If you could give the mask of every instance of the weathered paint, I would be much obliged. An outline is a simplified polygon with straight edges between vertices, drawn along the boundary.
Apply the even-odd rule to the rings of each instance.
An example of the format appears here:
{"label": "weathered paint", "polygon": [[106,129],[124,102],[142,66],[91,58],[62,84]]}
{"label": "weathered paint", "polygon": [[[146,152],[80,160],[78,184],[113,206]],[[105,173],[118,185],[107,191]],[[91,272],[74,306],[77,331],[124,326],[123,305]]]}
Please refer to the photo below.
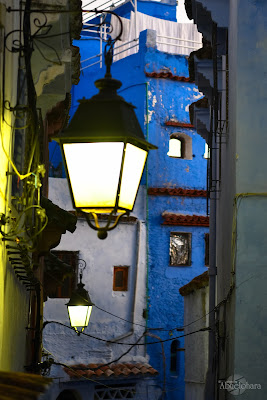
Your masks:
{"label": "weathered paint", "polygon": [[[162,213],[166,212],[174,213],[206,215],[206,199],[197,197],[161,196],[148,196],[148,238],[149,244],[148,265],[148,285],[149,289],[148,308],[148,325],[162,340],[171,339],[164,344],[165,349],[166,399],[184,399],[184,352],[178,352],[179,358],[179,366],[176,374],[170,371],[170,349],[173,338],[181,336],[184,332],[178,332],[174,329],[184,325],[183,306],[183,299],[177,289],[187,283],[195,276],[202,273],[206,270],[204,259],[205,243],[205,234],[209,229],[204,227],[170,226],[163,226]],[[194,128],[166,126],[165,122],[171,120],[186,124],[190,124],[188,109],[189,104],[201,96],[193,83],[161,78],[148,78],[149,86],[149,108],[151,116],[149,127],[149,140],[158,146],[158,150],[150,154],[148,162],[148,187],[171,188],[206,189],[206,176],[207,160],[203,157],[205,149],[205,142],[196,132]],[[169,256],[170,232],[192,232],[192,243],[191,266],[176,267],[170,266]],[[167,66],[173,74],[183,77],[188,77],[187,57],[166,55],[151,50],[146,56],[146,62],[150,57],[153,61],[146,63],[146,71],[162,71]],[[189,138],[188,142],[192,147],[192,157],[188,159],[171,158],[167,156],[170,135],[174,133],[183,133]],[[151,363],[160,371],[159,381],[164,388],[164,366],[161,345],[158,344],[148,348]],[[183,348],[183,337],[179,344]]]}
{"label": "weathered paint", "polygon": [[[145,31],[140,34],[139,52],[112,64],[112,76],[122,81],[122,88],[118,91],[125,99],[136,106],[136,114],[148,140],[160,148],[150,152],[147,165],[148,174],[143,174],[142,183],[148,187],[181,187],[191,189],[206,189],[206,161],[203,157],[205,149],[205,141],[198,136],[193,128],[166,126],[165,120],[175,120],[185,123],[189,123],[188,105],[201,96],[193,83],[163,79],[155,79],[147,77],[145,72],[170,70],[174,75],[188,77],[188,68],[186,56],[172,55],[159,52],[153,44],[154,31]],[[170,330],[183,325],[183,301],[178,291],[180,287],[205,270],[204,261],[204,235],[208,228],[200,227],[161,226],[163,211],[205,215],[206,209],[206,199],[174,196],[149,196],[147,203],[147,215],[146,224],[148,231],[148,262],[146,266],[146,237],[142,236],[143,255],[141,272],[144,285],[147,266],[148,270],[148,306],[149,310],[147,325],[151,328],[164,328],[154,332],[163,339],[169,339],[176,335],[176,331],[169,333]],[[87,240],[72,236],[71,242],[62,242],[61,246],[81,246],[81,253],[88,259],[92,274],[86,278],[94,302],[93,293],[105,309],[111,300],[110,287],[111,272],[110,265],[114,265],[116,259],[123,265],[122,257],[124,253],[119,250],[122,240],[126,247],[129,258],[133,257],[134,242],[131,238],[133,227],[119,227],[111,233],[103,247],[103,242],[99,243],[93,231],[89,233],[80,221],[77,233],[82,231]],[[169,267],[169,237],[171,231],[192,232],[192,265],[188,267]],[[184,357],[181,351],[179,376],[174,376],[170,371],[170,350],[171,342],[167,342],[165,346],[166,356],[166,399],[183,399],[184,387]],[[84,97],[88,98],[97,92],[92,82],[104,76],[104,68],[94,67],[83,70],[80,84],[72,92],[72,114],[77,106],[77,99]],[[180,132],[189,138],[192,144],[192,157],[188,159],[172,159],[167,156],[170,134]],[[115,332],[115,320],[104,317],[96,313],[89,325],[91,330],[99,335],[105,333],[105,337]],[[146,346],[150,362],[160,373],[157,383],[158,387],[164,388],[163,377],[162,349],[160,344]],[[94,343],[95,351],[89,355],[98,354],[99,360],[110,359],[117,354],[113,347],[108,353],[98,344]],[[127,296],[121,296],[115,304],[117,308],[115,314],[129,316],[127,309]],[[146,292],[143,286],[138,295],[139,309],[145,308]],[[118,334],[125,332],[124,322],[119,322],[119,329]],[[138,193],[142,198],[141,203],[145,205],[146,193]],[[85,47],[90,46],[90,41],[83,41],[80,45]],[[136,313],[137,320],[142,321],[141,314]],[[113,241],[118,244],[118,254],[116,254],[117,245],[113,248]],[[88,348],[84,353],[88,360]],[[86,243],[90,243],[89,247],[85,249]],[[101,267],[102,275],[97,273]],[[150,337],[147,341],[155,341]],[[140,219],[145,220],[144,214]],[[138,349],[136,356],[141,353]],[[90,282],[94,278],[94,285]],[[51,335],[50,342],[54,340]],[[145,122],[149,119],[149,125]],[[146,355],[143,351],[142,356]]]}

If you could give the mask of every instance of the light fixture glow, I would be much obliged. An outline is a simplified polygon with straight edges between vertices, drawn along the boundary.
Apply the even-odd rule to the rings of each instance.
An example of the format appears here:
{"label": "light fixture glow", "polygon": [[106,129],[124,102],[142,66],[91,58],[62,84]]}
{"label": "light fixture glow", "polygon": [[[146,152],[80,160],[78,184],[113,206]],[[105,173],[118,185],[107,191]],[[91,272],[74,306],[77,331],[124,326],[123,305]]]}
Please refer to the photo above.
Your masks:
{"label": "light fixture glow", "polygon": [[79,327],[81,333],[88,325],[91,314],[92,308],[92,306],[68,306],[68,310],[70,322],[71,326],[74,327],[77,332]]}
{"label": "light fixture glow", "polygon": [[69,301],[66,305],[67,305],[70,322],[70,324],[75,330],[79,335],[88,325],[92,310],[92,306],[94,305],[91,300],[88,292],[84,289],[84,285],[81,281],[81,275],[80,277],[80,281],[77,286],[77,289],[73,291],[72,295]]}
{"label": "light fixture glow", "polygon": [[125,155],[123,167],[123,171],[121,185],[119,201],[119,207],[124,208],[131,211],[133,208],[138,189],[142,175],[146,160],[148,152],[133,145],[129,143],[127,143],[125,151]]}
{"label": "light fixture glow", "polygon": [[74,199],[75,208],[81,208],[87,212],[97,208],[106,208],[111,209],[115,207],[116,201],[117,191],[124,145],[123,143],[101,142],[103,143],[75,143],[63,145],[69,177]]}

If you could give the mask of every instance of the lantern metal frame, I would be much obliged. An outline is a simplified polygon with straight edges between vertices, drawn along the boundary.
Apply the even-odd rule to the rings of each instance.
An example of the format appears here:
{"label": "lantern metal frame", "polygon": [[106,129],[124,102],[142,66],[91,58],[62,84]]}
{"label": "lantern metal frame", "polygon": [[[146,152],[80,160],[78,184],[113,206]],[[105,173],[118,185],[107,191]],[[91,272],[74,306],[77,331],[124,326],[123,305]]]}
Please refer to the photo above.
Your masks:
{"label": "lantern metal frame", "polygon": [[[78,108],[70,122],[69,126],[62,132],[53,138],[60,146],[72,200],[74,208],[83,213],[89,226],[93,229],[98,231],[98,237],[104,240],[107,236],[107,232],[115,228],[123,215],[128,215],[133,208],[136,200],[137,192],[131,209],[119,206],[119,200],[123,170],[125,150],[127,143],[131,144],[147,152],[152,149],[157,149],[157,147],[146,141],[140,125],[134,111],[134,106],[130,103],[126,102],[123,98],[117,94],[117,90],[121,87],[122,83],[118,80],[112,78],[110,71],[113,57],[113,49],[116,41],[121,35],[121,31],[118,37],[112,41],[110,38],[105,48],[105,56],[106,72],[105,77],[96,81],[95,86],[99,89],[99,93],[88,99],[79,100],[79,104]],[[110,207],[96,206],[89,206],[95,211],[84,212],[85,206],[77,207],[75,202],[63,147],[64,144],[77,143],[99,143],[102,142],[119,142],[124,144],[124,149],[120,169],[120,174],[117,189],[115,204],[110,213]],[[97,214],[95,210],[102,210],[107,208],[109,213],[106,225],[100,227]],[[137,187],[139,187],[142,175],[141,173],[139,182]]]}
{"label": "lantern metal frame", "polygon": [[[78,326],[78,327],[83,328],[79,331],[77,327],[75,326],[72,325],[69,310],[69,306],[88,306],[87,313],[89,312],[89,307],[91,307],[95,305],[91,300],[91,299],[88,292],[84,287],[85,286],[82,282],[82,280],[83,272],[86,267],[86,263],[84,260],[80,259],[78,261],[79,280],[80,279],[79,283],[77,284],[77,288],[73,291],[70,299],[68,303],[66,303],[68,310],[68,312],[70,323],[74,328],[76,332],[79,336],[88,325]],[[87,318],[87,316],[86,315],[85,322]],[[89,320],[88,318],[88,322],[89,324]]]}

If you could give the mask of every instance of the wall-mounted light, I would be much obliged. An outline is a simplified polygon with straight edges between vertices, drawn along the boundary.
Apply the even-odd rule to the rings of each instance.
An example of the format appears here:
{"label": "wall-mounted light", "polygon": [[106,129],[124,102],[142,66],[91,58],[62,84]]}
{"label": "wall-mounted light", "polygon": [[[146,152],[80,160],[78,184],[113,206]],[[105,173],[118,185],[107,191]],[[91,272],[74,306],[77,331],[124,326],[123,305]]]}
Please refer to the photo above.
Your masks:
{"label": "wall-mounted light", "polygon": [[[79,260],[79,269],[80,282],[77,285],[77,289],[73,291],[70,299],[68,303],[66,304],[68,309],[70,324],[75,330],[79,336],[88,325],[92,310],[92,308],[94,305],[91,300],[88,291],[84,290],[84,285],[82,282],[82,275],[83,271],[86,267],[86,264],[84,260]],[[83,262],[83,265],[80,263]]]}
{"label": "wall-mounted light", "polygon": [[[121,82],[112,78],[110,72],[114,43],[110,44],[110,48],[105,54],[105,61],[107,68],[105,77],[96,81],[95,84],[100,92],[90,99],[82,99],[67,129],[53,139],[60,144],[73,204],[76,209],[85,213],[88,224],[94,229],[98,231],[98,236],[101,240],[107,237],[107,232],[116,226],[121,216],[133,210],[134,205],[141,178],[149,150],[158,148],[146,141],[134,111],[134,106],[117,94],[117,89],[121,87]],[[97,213],[109,214],[108,221],[104,227],[99,226]],[[114,215],[116,216],[114,225],[112,224]],[[95,220],[95,226],[90,220]]]}

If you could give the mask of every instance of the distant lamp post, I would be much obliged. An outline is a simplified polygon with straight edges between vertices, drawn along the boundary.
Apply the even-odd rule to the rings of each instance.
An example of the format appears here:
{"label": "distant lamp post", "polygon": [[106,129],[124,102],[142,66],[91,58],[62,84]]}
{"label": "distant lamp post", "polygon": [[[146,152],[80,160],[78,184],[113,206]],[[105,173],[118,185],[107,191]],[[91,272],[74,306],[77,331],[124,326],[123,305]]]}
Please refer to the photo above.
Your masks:
{"label": "distant lamp post", "polygon": [[[100,92],[89,99],[82,99],[75,114],[66,130],[54,138],[60,145],[74,207],[78,210],[84,212],[89,226],[98,231],[98,236],[101,240],[107,237],[107,232],[116,226],[121,216],[132,211],[149,150],[158,148],[145,140],[142,130],[135,114],[133,105],[127,102],[117,94],[117,89],[121,87],[121,82],[112,78],[110,71],[114,42],[105,54],[105,61],[107,70],[104,78],[98,80],[94,83]],[[99,226],[97,214],[109,214],[108,220],[105,226]],[[95,224],[91,223],[93,218]]]}
{"label": "distant lamp post", "polygon": [[84,289],[84,285],[82,282],[82,273],[86,266],[85,260],[78,260],[83,262],[85,264],[79,266],[80,272],[80,281],[77,286],[77,290],[74,290],[69,301],[66,305],[67,305],[70,323],[70,325],[74,328],[76,332],[77,332],[79,336],[88,325],[92,310],[92,308],[94,305],[91,300],[88,292]]}

